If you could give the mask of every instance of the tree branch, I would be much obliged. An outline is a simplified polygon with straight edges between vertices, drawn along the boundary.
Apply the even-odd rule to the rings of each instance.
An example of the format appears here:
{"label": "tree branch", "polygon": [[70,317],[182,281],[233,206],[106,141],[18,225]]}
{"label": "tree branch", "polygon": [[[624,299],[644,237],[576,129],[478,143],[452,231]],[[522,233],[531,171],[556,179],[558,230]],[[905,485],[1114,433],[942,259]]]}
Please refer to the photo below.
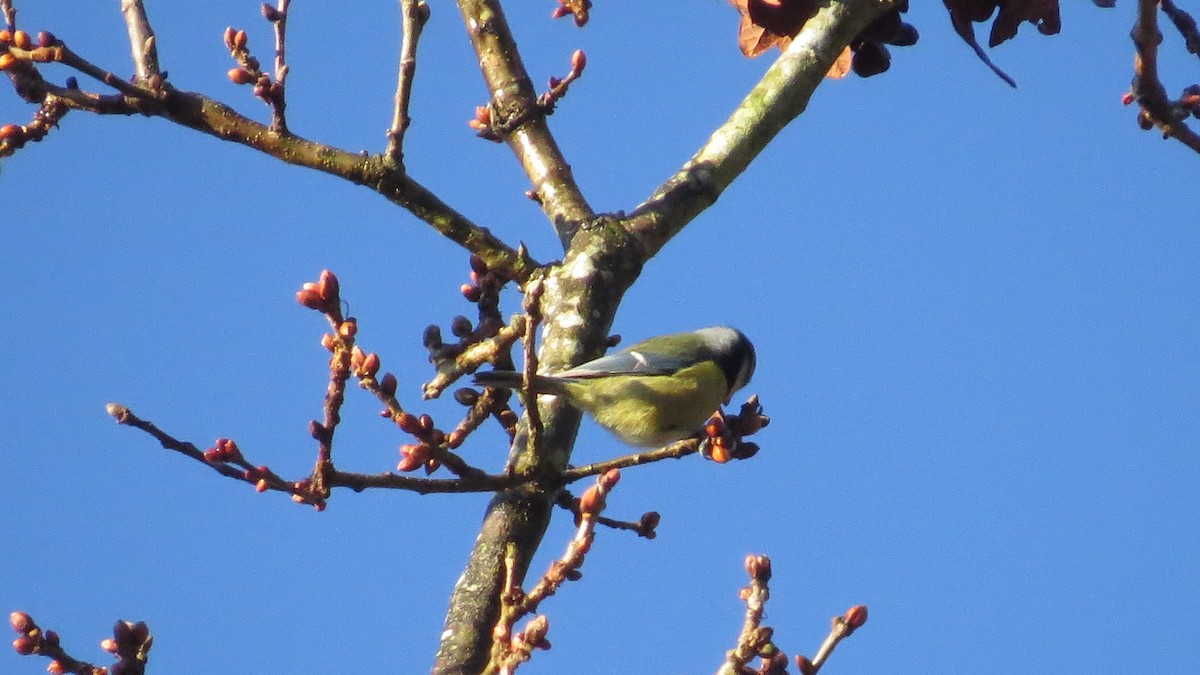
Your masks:
{"label": "tree branch", "polygon": [[139,82],[146,82],[155,76],[159,76],[160,72],[156,44],[156,38],[147,16],[142,0],[122,0],[121,9],[127,28],[135,69],[136,77]]}
{"label": "tree branch", "polygon": [[1188,110],[1174,105],[1167,95],[1158,73],[1158,49],[1163,37],[1158,27],[1158,0],[1138,0],[1137,18],[1130,34],[1135,46],[1134,75],[1130,92],[1141,108],[1139,120],[1146,128],[1157,127],[1165,137],[1175,138],[1194,151],[1200,153],[1200,137],[1183,122],[1189,114]]}
{"label": "tree branch", "polygon": [[398,72],[398,79],[392,125],[387,133],[388,141],[385,155],[399,167],[403,167],[403,141],[404,135],[411,122],[408,112],[416,66],[417,45],[424,26],[430,17],[430,6],[423,0],[400,0],[402,19],[402,39]]}
{"label": "tree branch", "polygon": [[[534,88],[524,67],[501,6],[499,0],[457,0],[467,26],[470,39],[478,57],[482,73],[492,96],[490,104],[492,123],[507,132],[505,138],[533,185],[533,193],[554,226],[565,249],[581,224],[595,216],[572,175],[570,167],[549,130],[544,111],[538,104]],[[511,129],[506,128],[505,120],[517,121]]]}
{"label": "tree branch", "polygon": [[696,216],[713,203],[732,182],[785,126],[804,111],[812,94],[845,46],[875,19],[896,6],[893,0],[844,0],[823,4],[729,118],[679,171],[656,190],[654,194],[634,211],[627,224],[628,230],[640,239],[648,257],[652,256]]}

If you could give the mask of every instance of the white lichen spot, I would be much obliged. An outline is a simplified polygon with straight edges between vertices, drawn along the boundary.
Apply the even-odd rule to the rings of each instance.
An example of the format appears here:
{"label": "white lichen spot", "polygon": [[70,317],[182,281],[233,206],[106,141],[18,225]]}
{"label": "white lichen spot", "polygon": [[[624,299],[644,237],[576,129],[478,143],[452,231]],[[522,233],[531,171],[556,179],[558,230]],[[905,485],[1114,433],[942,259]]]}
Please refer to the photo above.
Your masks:
{"label": "white lichen spot", "polygon": [[591,278],[595,273],[595,266],[590,256],[581,254],[576,256],[574,260],[563,264],[570,277],[581,280]]}
{"label": "white lichen spot", "polygon": [[568,311],[564,311],[555,316],[555,323],[559,328],[568,329],[578,327],[584,323],[583,318],[578,311],[576,307],[571,307]]}

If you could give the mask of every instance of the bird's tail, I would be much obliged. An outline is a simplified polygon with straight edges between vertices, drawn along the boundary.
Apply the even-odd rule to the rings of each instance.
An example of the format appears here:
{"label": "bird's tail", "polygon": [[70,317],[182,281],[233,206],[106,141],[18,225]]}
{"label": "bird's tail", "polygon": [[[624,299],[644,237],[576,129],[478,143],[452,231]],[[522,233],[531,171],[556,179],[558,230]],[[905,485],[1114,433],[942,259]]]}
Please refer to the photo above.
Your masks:
{"label": "bird's tail", "polygon": [[[480,386],[518,390],[523,386],[523,374],[519,372],[494,370],[479,372],[474,375],[474,383]],[[564,389],[563,385],[556,378],[543,376],[535,376],[531,383],[534,390],[539,393],[554,394],[562,394]]]}

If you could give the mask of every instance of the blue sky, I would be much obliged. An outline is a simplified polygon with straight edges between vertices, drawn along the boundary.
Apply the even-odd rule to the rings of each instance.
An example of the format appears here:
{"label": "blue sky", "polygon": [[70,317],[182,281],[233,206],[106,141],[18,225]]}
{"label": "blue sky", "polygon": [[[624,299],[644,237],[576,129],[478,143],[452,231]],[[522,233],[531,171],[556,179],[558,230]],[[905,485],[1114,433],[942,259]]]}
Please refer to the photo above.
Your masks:
{"label": "blue sky", "polygon": [[[1196,156],[1139,129],[1120,99],[1130,82],[1132,1],[1108,11],[1066,2],[1063,35],[1045,38],[1030,26],[992,55],[1020,84],[1012,91],[973,57],[934,2],[908,14],[923,34],[917,47],[893,50],[893,70],[877,78],[830,81],[739,181],[649,264],[615,322],[627,340],[720,322],[738,325],[757,343],[760,367],[752,386],[773,419],[755,459],[721,466],[694,458],[628,471],[609,502],[610,516],[664,515],[657,541],[602,532],[584,569],[585,577],[545,603],[553,648],[522,668],[522,673],[701,673],[714,671],[740,628],[744,554],[770,554],[776,570],[767,619],[784,651],[813,654],[832,617],[856,602],[870,605],[870,623],[837,651],[829,673],[1122,672],[1191,672],[1200,653],[1198,429]],[[294,291],[326,267],[338,272],[364,348],[379,352],[412,406],[451,426],[453,401],[418,402],[419,386],[430,374],[419,339],[425,326],[471,310],[457,293],[468,272],[466,254],[372,192],[150,119],[103,119],[72,113],[52,136],[3,162],[6,244],[0,251],[5,426],[0,519],[10,543],[0,564],[0,607],[29,611],[80,657],[104,661],[96,645],[117,617],[147,621],[156,636],[152,673],[424,671],[432,660],[449,592],[469,551],[487,497],[338,492],[324,514],[224,479],[109,420],[103,404],[116,400],[202,448],[224,435],[285,476],[304,475],[315,456],[306,421],[319,415],[327,371],[320,317],[296,305]],[[546,20],[553,2],[510,2],[509,15],[535,82],[566,73],[573,48],[587,51],[589,66],[550,122],[596,210],[630,210],[691,155],[767,67],[776,52],[748,61],[736,50],[736,13],[722,1],[679,3],[598,3],[588,29]],[[406,155],[411,173],[476,221],[549,261],[561,252],[508,148],[476,139],[465,124],[486,97],[460,19],[451,4],[436,2],[422,44]],[[398,35],[394,2],[335,9],[296,3],[291,20],[290,127],[299,134],[349,149],[381,150],[390,113]],[[225,79],[224,26],[246,27],[261,56],[271,39],[254,2],[151,6],[163,61],[177,87],[206,92],[264,120],[267,109]],[[84,56],[122,73],[130,68],[118,4],[57,1],[19,3],[24,28],[52,30]],[[339,467],[373,473],[394,467],[403,437],[376,416],[376,402],[352,390],[335,443]],[[1195,66],[1168,31],[1163,72],[1172,93],[1195,80]],[[577,444],[576,461],[597,461],[625,450],[590,423]],[[501,432],[485,428],[464,451],[480,466],[501,466]],[[569,518],[553,523],[535,569],[543,569],[570,537]],[[33,112],[10,95],[0,97],[2,122],[24,122]],[[41,672],[44,662],[2,654],[3,672]]]}

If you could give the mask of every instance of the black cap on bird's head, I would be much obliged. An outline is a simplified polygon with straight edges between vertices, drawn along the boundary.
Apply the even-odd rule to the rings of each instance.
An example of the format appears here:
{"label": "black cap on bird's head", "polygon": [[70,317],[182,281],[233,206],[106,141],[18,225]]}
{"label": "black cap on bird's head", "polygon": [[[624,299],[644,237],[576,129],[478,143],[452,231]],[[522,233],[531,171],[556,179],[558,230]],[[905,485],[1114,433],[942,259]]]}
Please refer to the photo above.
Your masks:
{"label": "black cap on bird's head", "polygon": [[713,326],[696,331],[705,341],[714,354],[713,358],[722,370],[729,385],[726,401],[738,390],[748,384],[756,368],[756,355],[753,345],[741,331],[727,326]]}

